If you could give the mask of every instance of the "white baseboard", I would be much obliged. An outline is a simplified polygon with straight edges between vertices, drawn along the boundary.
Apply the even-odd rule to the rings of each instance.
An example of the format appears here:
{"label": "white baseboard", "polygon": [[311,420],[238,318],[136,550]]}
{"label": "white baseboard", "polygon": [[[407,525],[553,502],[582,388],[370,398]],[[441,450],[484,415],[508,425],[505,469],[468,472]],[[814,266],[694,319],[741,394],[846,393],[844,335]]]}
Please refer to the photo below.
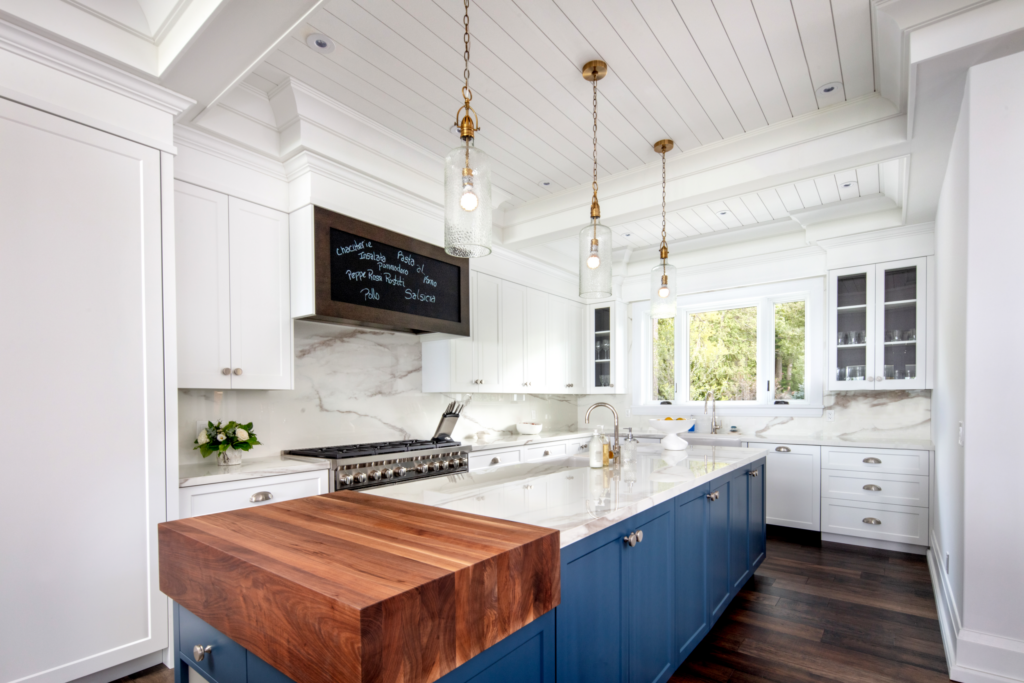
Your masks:
{"label": "white baseboard", "polygon": [[138,672],[161,663],[163,650],[155,652],[75,680],[73,683],[108,683]]}
{"label": "white baseboard", "polygon": [[927,546],[915,545],[883,540],[871,539],[823,532],[820,539],[824,542],[831,542],[907,553],[919,555],[925,555],[927,551]]}
{"label": "white baseboard", "polygon": [[[1024,683],[1024,643],[975,631],[962,627],[957,607],[952,598],[952,592],[948,577],[942,569],[936,553],[929,549],[927,556],[929,571],[937,608],[944,650],[951,680],[961,683]],[[939,547],[933,534],[932,544],[935,549]]]}

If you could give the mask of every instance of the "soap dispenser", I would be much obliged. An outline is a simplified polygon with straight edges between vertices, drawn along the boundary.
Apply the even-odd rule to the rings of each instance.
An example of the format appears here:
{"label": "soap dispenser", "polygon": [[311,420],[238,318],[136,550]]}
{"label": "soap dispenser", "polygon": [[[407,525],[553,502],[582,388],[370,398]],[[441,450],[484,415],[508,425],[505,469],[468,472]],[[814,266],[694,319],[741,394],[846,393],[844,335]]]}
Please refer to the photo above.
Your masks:
{"label": "soap dispenser", "polygon": [[598,429],[595,429],[588,446],[589,464],[591,468],[602,468],[604,464],[603,460],[604,442]]}

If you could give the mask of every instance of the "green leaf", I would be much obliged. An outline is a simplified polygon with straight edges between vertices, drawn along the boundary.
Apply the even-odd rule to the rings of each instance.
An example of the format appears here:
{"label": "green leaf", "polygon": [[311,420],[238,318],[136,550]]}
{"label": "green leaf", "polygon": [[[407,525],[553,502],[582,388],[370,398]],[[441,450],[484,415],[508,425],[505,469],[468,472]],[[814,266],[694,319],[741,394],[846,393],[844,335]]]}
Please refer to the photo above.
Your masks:
{"label": "green leaf", "polygon": [[247,432],[248,431],[252,430],[253,426],[252,422],[247,423],[249,424],[243,425],[243,430],[244,428]]}
{"label": "green leaf", "polygon": [[221,443],[220,443],[218,447],[218,451],[223,452],[227,450],[229,446],[229,445],[226,441]]}

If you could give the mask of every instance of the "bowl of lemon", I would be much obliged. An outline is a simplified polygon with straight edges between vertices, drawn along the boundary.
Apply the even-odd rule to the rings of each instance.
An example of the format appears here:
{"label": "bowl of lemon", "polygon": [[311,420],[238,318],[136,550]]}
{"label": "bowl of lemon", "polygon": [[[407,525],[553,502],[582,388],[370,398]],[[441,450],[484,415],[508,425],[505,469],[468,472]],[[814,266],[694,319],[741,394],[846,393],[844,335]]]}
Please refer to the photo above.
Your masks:
{"label": "bowl of lemon", "polygon": [[655,418],[650,420],[651,425],[655,430],[667,435],[660,440],[663,450],[686,450],[688,443],[677,435],[689,431],[695,424],[695,419],[673,418],[668,418]]}

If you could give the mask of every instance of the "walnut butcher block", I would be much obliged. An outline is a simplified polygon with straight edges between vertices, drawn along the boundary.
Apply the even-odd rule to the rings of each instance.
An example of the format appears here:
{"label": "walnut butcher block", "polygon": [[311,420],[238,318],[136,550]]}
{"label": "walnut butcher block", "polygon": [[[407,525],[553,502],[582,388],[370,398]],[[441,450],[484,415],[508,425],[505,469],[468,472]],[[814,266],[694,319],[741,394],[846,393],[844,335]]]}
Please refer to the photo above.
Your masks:
{"label": "walnut butcher block", "polygon": [[159,525],[160,587],[165,594],[297,682],[427,683],[440,677],[560,604],[559,531],[353,492],[338,492],[254,508],[175,521]]}

